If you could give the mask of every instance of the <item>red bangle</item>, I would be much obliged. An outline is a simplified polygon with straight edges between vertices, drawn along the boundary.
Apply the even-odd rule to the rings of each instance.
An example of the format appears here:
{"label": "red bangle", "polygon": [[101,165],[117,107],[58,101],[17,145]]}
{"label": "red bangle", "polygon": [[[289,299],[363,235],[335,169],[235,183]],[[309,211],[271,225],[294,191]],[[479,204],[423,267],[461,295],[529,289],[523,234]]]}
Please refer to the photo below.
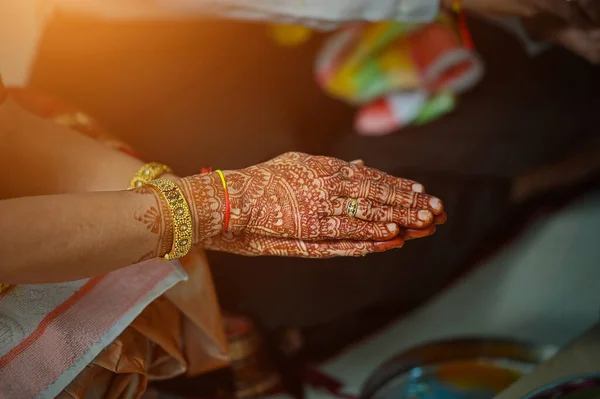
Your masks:
{"label": "red bangle", "polygon": [[226,180],[222,171],[220,170],[216,170],[215,172],[220,176],[222,183],[224,191],[226,209],[225,210],[224,222],[223,231],[227,231],[229,223],[230,215],[230,202]]}

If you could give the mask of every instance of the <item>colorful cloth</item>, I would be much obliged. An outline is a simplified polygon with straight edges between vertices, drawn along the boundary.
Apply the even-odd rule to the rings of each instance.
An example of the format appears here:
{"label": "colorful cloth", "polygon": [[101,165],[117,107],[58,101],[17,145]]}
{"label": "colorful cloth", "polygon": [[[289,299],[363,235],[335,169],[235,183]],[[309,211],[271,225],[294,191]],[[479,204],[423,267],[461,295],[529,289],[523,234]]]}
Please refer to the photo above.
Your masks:
{"label": "colorful cloth", "polygon": [[454,19],[449,14],[442,14],[436,22],[428,24],[389,22],[358,25],[343,29],[332,36],[325,44],[316,61],[315,72],[318,83],[327,93],[348,103],[360,107],[354,126],[359,133],[367,135],[380,135],[387,134],[410,124],[422,124],[438,118],[454,108],[457,95],[473,87],[483,77],[483,66],[477,54],[463,45]]}

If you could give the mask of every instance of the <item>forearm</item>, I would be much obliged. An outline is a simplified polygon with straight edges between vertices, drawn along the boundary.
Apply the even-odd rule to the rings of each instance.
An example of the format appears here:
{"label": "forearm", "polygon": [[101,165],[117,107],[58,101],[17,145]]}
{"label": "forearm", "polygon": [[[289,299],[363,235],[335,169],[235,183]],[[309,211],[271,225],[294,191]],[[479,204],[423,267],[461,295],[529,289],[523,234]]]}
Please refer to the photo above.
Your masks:
{"label": "forearm", "polygon": [[0,263],[0,282],[12,284],[68,281],[106,273],[125,266],[169,253],[172,242],[172,225],[161,196],[153,190],[144,188],[134,191],[58,195],[21,198],[0,201],[0,244],[2,248],[2,259]]}
{"label": "forearm", "polygon": [[9,198],[34,195],[59,194],[73,192],[100,191],[112,191],[126,188],[132,176],[143,163],[130,156],[105,146],[94,139],[86,136],[79,132],[38,117],[24,110],[15,102],[10,99],[0,105],[0,151],[4,154],[0,159],[0,168],[5,171],[13,171],[13,173],[4,173],[3,184],[0,188],[0,198]]}

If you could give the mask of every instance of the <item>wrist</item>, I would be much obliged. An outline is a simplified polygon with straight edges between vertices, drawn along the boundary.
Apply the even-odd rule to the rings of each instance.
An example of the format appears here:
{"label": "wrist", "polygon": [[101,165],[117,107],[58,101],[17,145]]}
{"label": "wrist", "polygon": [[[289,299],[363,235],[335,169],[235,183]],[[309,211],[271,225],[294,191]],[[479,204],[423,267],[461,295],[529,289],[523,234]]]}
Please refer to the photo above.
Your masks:
{"label": "wrist", "polygon": [[163,194],[153,189],[154,195],[158,196],[157,200],[160,205],[161,220],[162,220],[161,226],[163,226],[161,230],[157,247],[158,252],[155,256],[159,257],[164,257],[168,253],[170,253],[173,247],[174,237],[174,222],[170,208]]}
{"label": "wrist", "polygon": [[135,202],[134,219],[145,227],[139,230],[143,235],[144,239],[151,237],[152,244],[150,252],[143,251],[145,255],[134,263],[154,258],[162,257],[171,251],[173,245],[174,233],[173,219],[168,205],[162,193],[156,188],[149,185],[146,185],[135,189],[122,192]]}
{"label": "wrist", "polygon": [[193,224],[193,242],[196,244],[206,239],[214,236],[220,234],[223,230],[225,219],[225,196],[224,191],[220,177],[215,171],[211,173],[201,174],[183,178],[176,181],[176,183],[180,188],[190,208]]}

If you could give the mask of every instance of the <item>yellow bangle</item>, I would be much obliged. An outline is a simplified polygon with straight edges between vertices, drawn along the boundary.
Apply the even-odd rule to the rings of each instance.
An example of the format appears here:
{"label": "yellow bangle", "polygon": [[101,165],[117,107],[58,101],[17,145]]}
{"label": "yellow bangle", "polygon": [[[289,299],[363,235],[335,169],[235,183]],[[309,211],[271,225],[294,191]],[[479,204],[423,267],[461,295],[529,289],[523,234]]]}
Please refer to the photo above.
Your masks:
{"label": "yellow bangle", "polygon": [[128,188],[131,189],[139,188],[148,183],[160,177],[166,173],[171,173],[172,171],[169,167],[163,164],[155,162],[151,162],[144,165],[138,170],[132,179],[130,183]]}
{"label": "yellow bangle", "polygon": [[173,182],[167,179],[159,179],[148,182],[147,184],[156,188],[165,198],[172,216],[173,224],[173,245],[171,251],[163,257],[168,260],[178,259],[186,255],[191,250],[193,235],[193,226],[190,208],[179,187]]}

